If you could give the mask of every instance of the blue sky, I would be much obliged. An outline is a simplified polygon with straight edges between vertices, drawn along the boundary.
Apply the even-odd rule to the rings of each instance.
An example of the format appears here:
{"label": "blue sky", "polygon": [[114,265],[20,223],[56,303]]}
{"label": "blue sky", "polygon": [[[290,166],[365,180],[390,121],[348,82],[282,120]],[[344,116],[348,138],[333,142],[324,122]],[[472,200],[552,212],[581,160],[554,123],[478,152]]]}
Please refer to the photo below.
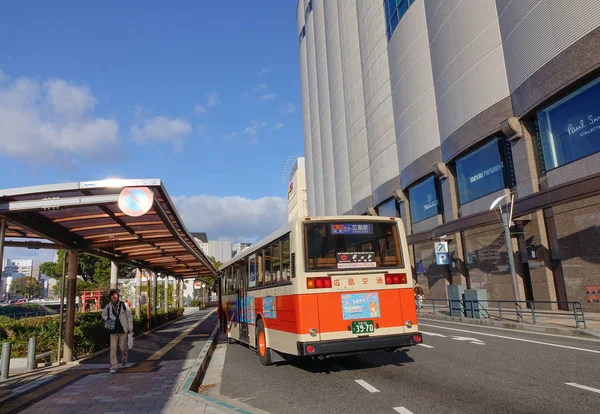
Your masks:
{"label": "blue sky", "polygon": [[[180,207],[189,230],[206,230],[211,238],[252,239],[262,236],[284,221],[286,186],[282,181],[282,171],[289,157],[302,156],[303,148],[294,0],[273,0],[257,2],[189,1],[170,3],[162,1],[93,2],[69,1],[5,2],[0,13],[0,161],[3,165],[0,188],[116,177],[131,178],[161,178]],[[225,209],[221,219],[207,221],[206,216]],[[253,228],[241,223],[251,221]]]}

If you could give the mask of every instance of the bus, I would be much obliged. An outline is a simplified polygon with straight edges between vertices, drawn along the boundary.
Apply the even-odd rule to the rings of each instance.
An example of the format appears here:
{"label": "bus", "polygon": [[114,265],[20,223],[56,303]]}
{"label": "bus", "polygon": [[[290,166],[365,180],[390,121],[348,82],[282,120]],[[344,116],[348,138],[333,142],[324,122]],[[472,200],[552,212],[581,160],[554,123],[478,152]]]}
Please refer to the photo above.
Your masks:
{"label": "bus", "polygon": [[244,249],[222,266],[219,272],[218,295],[218,312],[221,330],[227,334],[229,342],[240,342],[257,351],[262,364],[267,365],[297,357],[311,357],[321,359],[379,351],[391,351],[419,344],[423,340],[418,328],[412,273],[403,222],[390,217],[366,216],[338,216],[334,217],[310,217],[293,220],[286,226],[257,243]]}

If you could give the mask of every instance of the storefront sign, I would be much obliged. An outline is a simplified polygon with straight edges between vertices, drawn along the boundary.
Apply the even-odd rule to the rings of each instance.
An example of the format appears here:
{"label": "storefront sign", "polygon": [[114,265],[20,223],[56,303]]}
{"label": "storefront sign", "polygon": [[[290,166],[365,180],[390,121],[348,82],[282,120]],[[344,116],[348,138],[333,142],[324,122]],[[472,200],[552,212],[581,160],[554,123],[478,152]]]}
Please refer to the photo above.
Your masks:
{"label": "storefront sign", "polygon": [[440,211],[436,181],[433,176],[410,188],[409,192],[411,215],[412,223],[415,223],[437,215]]}
{"label": "storefront sign", "polygon": [[538,113],[538,118],[541,144],[544,157],[544,163],[547,170],[557,167],[600,151],[600,77]]}
{"label": "storefront sign", "polygon": [[501,148],[502,143],[495,139],[461,158],[456,161],[456,168],[460,202],[464,204],[507,187],[504,171],[505,165]]}

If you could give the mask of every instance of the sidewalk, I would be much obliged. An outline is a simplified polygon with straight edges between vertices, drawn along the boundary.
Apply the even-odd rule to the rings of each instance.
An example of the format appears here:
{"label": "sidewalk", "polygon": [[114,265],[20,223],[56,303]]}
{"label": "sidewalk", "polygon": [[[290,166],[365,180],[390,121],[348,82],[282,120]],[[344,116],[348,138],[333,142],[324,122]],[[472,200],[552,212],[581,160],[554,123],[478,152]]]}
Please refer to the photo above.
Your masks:
{"label": "sidewalk", "polygon": [[575,319],[572,312],[552,311],[552,314],[543,314],[547,311],[540,310],[536,312],[535,317],[536,324],[533,323],[533,315],[530,309],[524,308],[522,311],[523,321],[518,323],[514,307],[504,310],[501,318],[497,309],[488,309],[487,318],[471,318],[467,311],[467,316],[459,317],[450,316],[447,303],[445,306],[436,304],[435,313],[431,304],[425,303],[419,315],[420,318],[457,321],[482,325],[500,326],[510,328],[540,332],[561,334],[573,336],[586,335],[600,337],[600,314],[585,312],[586,328],[585,330],[581,321],[579,329],[576,326]]}
{"label": "sidewalk", "polygon": [[20,376],[2,383],[0,389],[0,413],[21,412],[31,414],[74,413],[223,413],[232,411],[211,406],[201,398],[196,398],[181,386],[191,372],[217,322],[215,308],[209,308],[191,314],[138,339],[128,357],[129,363],[116,374],[108,374],[108,351],[71,366],[58,367],[26,376]]}

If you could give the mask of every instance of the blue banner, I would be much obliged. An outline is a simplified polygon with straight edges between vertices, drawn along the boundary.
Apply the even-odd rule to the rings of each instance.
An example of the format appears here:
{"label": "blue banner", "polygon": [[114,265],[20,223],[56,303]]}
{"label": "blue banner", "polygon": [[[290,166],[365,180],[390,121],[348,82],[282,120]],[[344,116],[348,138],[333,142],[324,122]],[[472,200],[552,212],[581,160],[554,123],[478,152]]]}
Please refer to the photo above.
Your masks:
{"label": "blue banner", "polygon": [[276,302],[276,298],[274,297],[264,297],[262,303],[263,311],[263,315],[265,318],[269,318],[276,319],[277,317]]}
{"label": "blue banner", "polygon": [[380,306],[377,292],[368,292],[370,293],[352,294],[345,294],[341,296],[342,304],[343,320],[350,320],[376,318],[380,317]]}

